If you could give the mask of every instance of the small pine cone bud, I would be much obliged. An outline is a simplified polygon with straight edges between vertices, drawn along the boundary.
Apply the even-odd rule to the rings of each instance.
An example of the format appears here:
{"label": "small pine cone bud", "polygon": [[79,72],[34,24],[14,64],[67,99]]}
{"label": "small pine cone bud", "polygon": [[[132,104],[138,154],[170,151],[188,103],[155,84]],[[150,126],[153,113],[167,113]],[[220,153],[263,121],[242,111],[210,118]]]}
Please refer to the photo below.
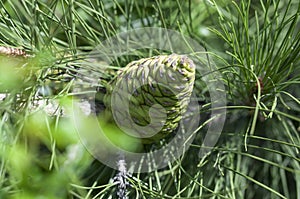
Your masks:
{"label": "small pine cone bud", "polygon": [[113,112],[114,118],[117,123],[138,137],[140,137],[144,143],[151,143],[164,137],[176,129],[189,103],[193,88],[195,77],[195,66],[192,60],[182,55],[173,54],[169,55],[164,55],[141,59],[130,63],[112,80],[104,101],[105,105]]}

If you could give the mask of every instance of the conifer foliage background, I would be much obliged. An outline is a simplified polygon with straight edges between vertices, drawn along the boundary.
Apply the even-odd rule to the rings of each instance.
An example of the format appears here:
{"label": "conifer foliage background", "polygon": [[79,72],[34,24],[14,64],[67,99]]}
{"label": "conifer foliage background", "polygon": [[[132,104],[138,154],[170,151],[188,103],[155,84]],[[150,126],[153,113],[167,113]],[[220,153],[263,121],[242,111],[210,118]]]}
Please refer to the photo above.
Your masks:
{"label": "conifer foliage background", "polygon": [[[201,143],[201,133],[205,133],[205,126],[198,131],[195,141],[184,156],[164,169],[149,173],[128,175],[126,192],[127,198],[300,198],[300,88],[300,25],[299,21],[300,3],[296,0],[268,0],[264,1],[244,0],[237,1],[191,0],[186,1],[106,0],[24,0],[20,1],[0,0],[0,91],[1,95],[0,108],[0,198],[26,199],[38,198],[117,198],[120,187],[115,177],[117,172],[94,160],[81,144],[69,117],[61,117],[59,113],[71,106],[73,76],[79,69],[90,70],[92,66],[84,65],[81,61],[97,46],[106,39],[122,31],[143,27],[161,27],[176,30],[191,37],[203,45],[214,60],[226,86],[227,100],[227,108],[226,123],[218,143],[206,156],[199,158],[198,154]],[[151,52],[142,50],[132,57],[126,56],[116,59],[107,71],[96,71],[104,79],[111,79],[114,74],[109,71],[116,71],[131,61],[165,53],[158,50]],[[199,114],[209,113],[209,95],[202,82],[196,77],[195,83],[202,109]],[[56,116],[50,116],[42,110],[48,108],[47,103],[57,103]],[[33,108],[41,97],[45,102],[39,110]],[[99,91],[100,97],[105,85],[99,82]]]}

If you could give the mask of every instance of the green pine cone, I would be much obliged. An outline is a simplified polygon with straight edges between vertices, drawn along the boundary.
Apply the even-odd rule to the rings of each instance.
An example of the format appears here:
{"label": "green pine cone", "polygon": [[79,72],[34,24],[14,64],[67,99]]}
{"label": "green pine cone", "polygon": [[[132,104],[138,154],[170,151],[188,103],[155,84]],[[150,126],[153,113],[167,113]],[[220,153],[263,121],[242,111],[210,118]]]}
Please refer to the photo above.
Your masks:
{"label": "green pine cone", "polygon": [[110,82],[104,102],[108,110],[112,111],[116,123],[131,132],[136,136],[142,138],[143,143],[151,143],[164,137],[176,129],[189,103],[193,88],[195,77],[195,66],[192,60],[182,55],[173,54],[169,55],[164,55],[141,59],[130,63]]}

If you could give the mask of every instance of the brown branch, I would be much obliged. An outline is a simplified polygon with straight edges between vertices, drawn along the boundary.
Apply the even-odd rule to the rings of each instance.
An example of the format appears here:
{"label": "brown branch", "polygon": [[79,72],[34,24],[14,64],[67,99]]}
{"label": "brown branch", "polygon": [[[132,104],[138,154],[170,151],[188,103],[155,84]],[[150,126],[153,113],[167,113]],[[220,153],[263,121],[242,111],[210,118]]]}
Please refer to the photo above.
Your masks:
{"label": "brown branch", "polygon": [[28,56],[24,50],[16,48],[10,47],[8,47],[0,46],[0,54],[11,56],[17,56],[28,57]]}

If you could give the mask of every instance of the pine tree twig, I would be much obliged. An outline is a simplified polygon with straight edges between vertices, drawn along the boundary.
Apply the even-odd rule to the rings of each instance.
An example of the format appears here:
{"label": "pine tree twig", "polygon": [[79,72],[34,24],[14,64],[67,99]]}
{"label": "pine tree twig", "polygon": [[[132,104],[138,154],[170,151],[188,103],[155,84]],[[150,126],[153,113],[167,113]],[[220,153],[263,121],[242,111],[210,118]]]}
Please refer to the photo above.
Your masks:
{"label": "pine tree twig", "polygon": [[26,52],[24,50],[16,48],[10,47],[8,47],[0,46],[0,54],[11,56],[17,56],[28,57],[28,53],[27,55]]}
{"label": "pine tree twig", "polygon": [[120,155],[120,157],[117,163],[118,169],[119,171],[117,175],[115,176],[114,181],[117,182],[118,186],[117,195],[119,199],[128,199],[127,195],[126,197],[128,183],[127,180],[127,171],[125,159],[124,155]]}

